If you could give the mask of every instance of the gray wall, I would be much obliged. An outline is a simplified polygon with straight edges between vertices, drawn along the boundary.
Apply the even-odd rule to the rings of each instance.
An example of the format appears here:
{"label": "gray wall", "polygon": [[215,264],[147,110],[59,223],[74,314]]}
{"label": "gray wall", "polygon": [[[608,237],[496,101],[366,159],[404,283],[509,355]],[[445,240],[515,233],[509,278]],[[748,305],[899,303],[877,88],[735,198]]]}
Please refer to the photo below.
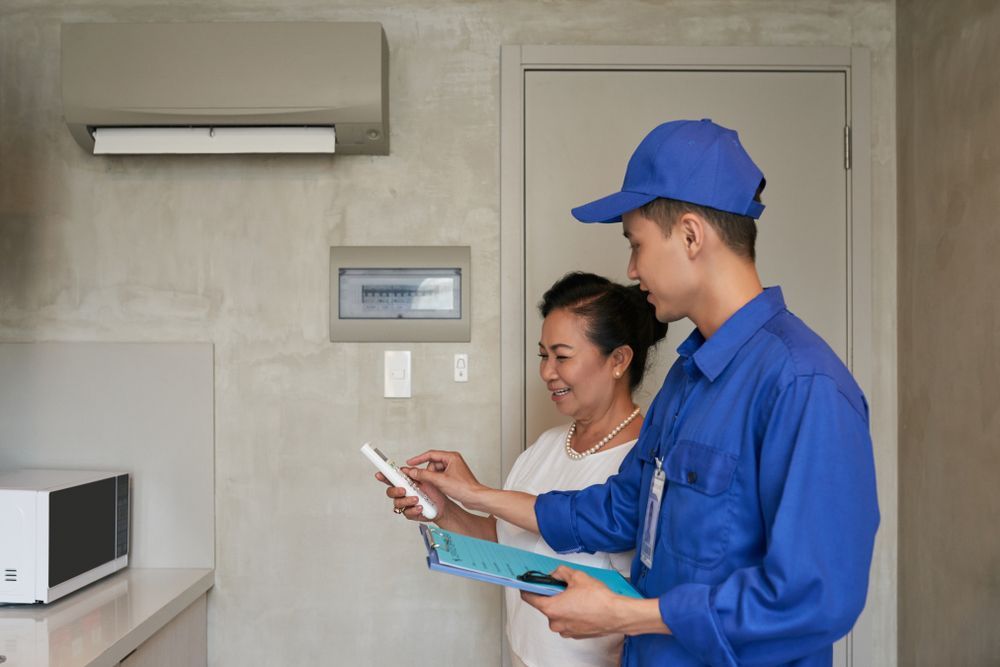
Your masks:
{"label": "gray wall", "polygon": [[[883,516],[869,604],[872,664],[895,664],[896,485],[894,11],[892,1],[710,0],[537,2],[533,0],[366,2],[291,0],[191,0],[170,4],[154,0],[3,0],[0,14],[0,340],[210,341],[215,344],[217,583],[209,604],[212,664],[361,664],[409,657],[416,663],[468,664],[471,655],[495,655],[500,621],[496,593],[484,586],[452,585],[423,572],[414,531],[387,510],[357,449],[363,439],[373,438],[398,454],[432,446],[463,449],[486,482],[500,482],[498,211],[499,46],[504,43],[867,46],[873,54],[873,218],[875,378],[870,389]],[[381,20],[391,51],[392,155],[387,157],[273,158],[97,158],[83,154],[60,121],[58,36],[60,21],[301,20]],[[471,244],[474,304],[471,344],[414,346],[414,399],[405,402],[381,399],[381,345],[329,344],[327,337],[327,249],[330,244]],[[455,351],[470,352],[471,382],[453,385],[449,363]],[[444,629],[430,643],[415,612],[427,607]],[[373,553],[367,561],[346,554],[344,538],[359,527],[358,547]]]}
{"label": "gray wall", "polygon": [[1000,658],[1000,535],[996,519],[1000,510],[1000,336],[1000,225],[996,224],[1000,201],[1000,88],[997,84],[997,64],[1000,60],[1000,5],[991,0],[942,3],[934,0],[902,0],[898,6],[899,241],[900,494],[899,663],[905,665],[995,665]]}

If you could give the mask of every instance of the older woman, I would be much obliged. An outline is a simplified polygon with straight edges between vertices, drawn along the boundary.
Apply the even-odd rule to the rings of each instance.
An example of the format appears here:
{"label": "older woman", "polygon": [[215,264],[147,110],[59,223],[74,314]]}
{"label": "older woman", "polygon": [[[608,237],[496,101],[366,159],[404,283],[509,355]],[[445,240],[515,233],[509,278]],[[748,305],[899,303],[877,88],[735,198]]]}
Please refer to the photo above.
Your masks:
{"label": "older woman", "polygon": [[[632,396],[644,374],[649,349],[665,336],[667,326],[656,321],[653,309],[637,286],[626,287],[592,274],[570,273],[555,283],[545,294],[539,308],[544,319],[539,344],[540,374],[557,409],[572,420],[569,424],[545,431],[515,462],[502,491],[480,485],[458,452],[428,451],[407,461],[411,467],[427,463],[427,468],[405,468],[440,509],[434,521],[444,529],[552,556],[556,555],[539,535],[533,511],[535,495],[554,489],[577,489],[602,482],[615,473],[639,434],[642,418]],[[543,667],[551,665],[610,666],[619,664],[622,636],[569,641],[549,631],[547,619],[522,601],[516,590],[506,590],[508,636],[515,666]],[[618,569],[627,579],[633,554],[581,553],[560,557],[580,564]],[[418,499],[397,486],[386,490],[397,512],[412,520],[423,520]],[[488,516],[470,513],[467,509],[488,512]],[[379,472],[378,480],[388,483]]]}

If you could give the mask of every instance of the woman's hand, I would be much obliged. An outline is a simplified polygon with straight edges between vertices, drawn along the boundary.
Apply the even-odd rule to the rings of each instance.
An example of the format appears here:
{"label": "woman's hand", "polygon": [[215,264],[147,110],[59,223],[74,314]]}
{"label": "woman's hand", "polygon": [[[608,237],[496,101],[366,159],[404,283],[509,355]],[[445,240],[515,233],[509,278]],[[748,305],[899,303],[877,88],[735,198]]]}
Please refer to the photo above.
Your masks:
{"label": "woman's hand", "polygon": [[403,472],[413,479],[423,484],[422,489],[430,486],[469,509],[477,509],[477,496],[490,489],[479,483],[459,452],[431,450],[407,460],[407,466],[416,466],[426,463],[427,468],[407,467],[402,468]]}
{"label": "woman's hand", "polygon": [[[426,522],[431,521],[422,515],[423,508],[417,496],[407,495],[408,490],[403,487],[396,487],[380,472],[375,472],[375,478],[387,485],[386,496],[393,500],[394,510],[401,514],[410,520]],[[452,504],[445,495],[431,484],[416,482],[418,488],[434,502],[438,509],[438,514],[433,521],[440,522],[443,518]]]}

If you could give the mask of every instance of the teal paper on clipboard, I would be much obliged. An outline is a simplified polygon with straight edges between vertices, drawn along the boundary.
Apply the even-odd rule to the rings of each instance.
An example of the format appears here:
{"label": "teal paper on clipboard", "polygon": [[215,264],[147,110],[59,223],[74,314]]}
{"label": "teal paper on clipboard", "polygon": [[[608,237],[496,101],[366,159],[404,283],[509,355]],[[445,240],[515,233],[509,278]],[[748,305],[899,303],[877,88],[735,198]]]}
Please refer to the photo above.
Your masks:
{"label": "teal paper on clipboard", "polygon": [[549,573],[561,565],[582,571],[607,585],[615,593],[637,599],[643,598],[621,574],[614,570],[581,565],[489,541],[462,535],[433,526],[421,525],[420,529],[428,552],[427,560],[430,569],[472,579],[550,596],[562,592],[565,588],[555,585],[522,581],[517,577],[529,571]]}

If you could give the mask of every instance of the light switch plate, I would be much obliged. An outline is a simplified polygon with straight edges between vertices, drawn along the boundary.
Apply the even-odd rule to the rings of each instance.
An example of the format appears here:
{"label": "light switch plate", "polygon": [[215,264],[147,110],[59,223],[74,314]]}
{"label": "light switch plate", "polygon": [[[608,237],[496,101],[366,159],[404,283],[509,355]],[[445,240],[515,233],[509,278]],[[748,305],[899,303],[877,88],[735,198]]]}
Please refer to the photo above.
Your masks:
{"label": "light switch plate", "polygon": [[468,354],[464,353],[456,353],[454,356],[454,382],[468,382],[469,373],[468,366]]}
{"label": "light switch plate", "polygon": [[384,398],[411,398],[411,351],[395,351],[385,350],[384,355]]}

